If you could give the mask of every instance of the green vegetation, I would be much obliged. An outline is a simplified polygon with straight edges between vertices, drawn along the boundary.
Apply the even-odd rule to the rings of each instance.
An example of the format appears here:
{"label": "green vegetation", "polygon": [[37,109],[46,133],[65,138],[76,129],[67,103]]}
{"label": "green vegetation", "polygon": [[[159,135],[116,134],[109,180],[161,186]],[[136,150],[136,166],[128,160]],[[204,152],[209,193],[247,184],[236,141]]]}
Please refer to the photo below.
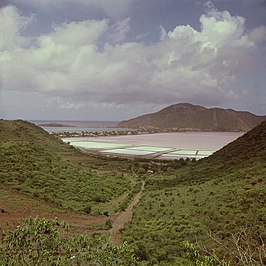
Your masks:
{"label": "green vegetation", "polygon": [[[159,175],[150,175],[146,177],[146,184],[144,193],[140,202],[134,211],[133,221],[124,232],[124,239],[136,247],[138,256],[149,265],[188,265],[189,261],[184,262],[187,250],[184,246],[184,241],[195,244],[203,255],[213,254],[212,249],[219,259],[233,265],[263,265],[265,261],[265,244],[266,203],[266,121],[259,126],[239,139],[208,158],[180,169]],[[210,265],[224,265],[214,263]]]}
{"label": "green vegetation", "polygon": [[130,189],[130,181],[128,177],[120,174],[103,172],[99,173],[91,170],[88,166],[82,165],[64,158],[61,153],[73,152],[79,155],[79,151],[77,151],[70,146],[54,138],[34,125],[20,121],[11,121],[13,122],[0,121],[1,126],[0,155],[0,181],[1,185],[7,188],[22,192],[64,208],[87,213],[93,213],[97,209],[97,205],[101,204],[103,209],[108,207],[109,203],[116,198]]}
{"label": "green vegetation", "polygon": [[[83,153],[48,134],[41,129],[29,123],[21,121],[0,121],[0,177],[2,200],[12,198],[14,194],[26,196],[42,201],[52,208],[54,214],[59,208],[73,210],[88,214],[102,214],[104,219],[87,221],[84,226],[91,232],[107,231],[114,226],[112,213],[126,208],[135,194],[140,191],[141,181],[145,179],[145,188],[139,203],[133,210],[133,221],[123,232],[124,240],[128,243],[118,247],[112,246],[107,238],[74,236],[75,228],[69,232],[62,231],[65,227],[61,222],[30,218],[17,228],[5,233],[0,244],[0,265],[18,265],[18,261],[25,265],[97,265],[186,265],[215,266],[244,265],[249,266],[264,265],[266,261],[265,241],[266,207],[266,121],[240,138],[209,157],[197,162],[193,162],[181,160],[165,161],[134,159],[105,158]],[[9,210],[0,206],[0,212],[7,216]]]}
{"label": "green vegetation", "polygon": [[82,235],[77,235],[70,237],[68,233],[69,225],[55,220],[51,220],[30,218],[23,221],[20,227],[7,231],[0,241],[0,265],[37,265],[39,266],[60,265],[64,266],[69,265],[93,265],[97,266],[108,265],[126,265],[131,266],[139,264],[134,254],[134,250],[126,243],[120,246],[113,246],[108,238],[99,236],[89,237]]}
{"label": "green vegetation", "polygon": [[57,139],[41,128],[29,122],[21,120],[14,120],[10,121],[6,120],[0,120],[0,142],[19,141],[26,141],[32,144],[40,144],[45,145],[45,147],[52,151],[60,152],[61,151],[69,151],[69,147],[62,142]]}
{"label": "green vegetation", "polygon": [[28,193],[36,197],[58,204],[64,208],[67,208],[88,213],[88,206],[92,206],[101,202],[105,203],[125,192],[129,187],[128,179],[122,176],[113,176],[105,174],[96,174],[76,164],[66,160],[58,155],[49,151],[40,145],[30,144],[26,142],[19,141],[15,142],[0,143],[0,158],[1,162],[0,169],[0,175],[1,183],[11,188]]}

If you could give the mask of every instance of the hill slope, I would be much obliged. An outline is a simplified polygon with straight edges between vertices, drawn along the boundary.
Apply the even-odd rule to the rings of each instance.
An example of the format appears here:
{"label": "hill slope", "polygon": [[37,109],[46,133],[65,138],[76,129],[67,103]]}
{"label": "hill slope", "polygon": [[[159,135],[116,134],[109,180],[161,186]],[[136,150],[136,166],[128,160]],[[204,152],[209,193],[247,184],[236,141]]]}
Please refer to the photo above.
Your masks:
{"label": "hill slope", "polygon": [[242,112],[229,109],[213,108],[208,109],[204,107],[185,103],[172,105],[163,109],[158,112],[145,115],[119,123],[117,127],[124,128],[142,128],[153,127],[161,129],[203,131],[247,131],[254,127],[266,119],[266,116],[258,116],[248,112]]}
{"label": "hill slope", "polygon": [[231,143],[230,143],[212,155],[199,162],[203,164],[214,164],[218,165],[219,164],[229,165],[238,167],[243,165],[245,166],[251,163],[257,163],[261,161],[265,161],[266,155],[266,120],[257,126],[253,129],[237,139]]}
{"label": "hill slope", "polygon": [[[214,254],[212,250],[216,250],[216,258],[230,262],[230,265],[264,265],[266,258],[266,252],[263,244],[266,240],[265,230],[266,216],[266,121],[211,156],[198,162],[192,166],[184,167],[177,171],[172,171],[164,175],[147,176],[146,187],[143,197],[134,212],[133,222],[125,232],[125,239],[136,246],[140,257],[151,265],[190,265],[198,259],[204,262],[204,256]],[[195,244],[200,251],[189,258],[185,255],[188,250],[184,246],[184,240]],[[203,265],[224,265],[226,264],[213,264],[201,264]],[[244,256],[248,261],[243,261]]]}
{"label": "hill slope", "polygon": [[0,120],[0,177],[1,187],[25,193],[30,196],[55,204],[60,207],[77,211],[91,212],[97,212],[97,206],[102,205],[108,207],[109,202],[130,189],[130,181],[127,177],[112,173],[101,173],[93,171],[91,168],[67,159],[62,155],[69,154],[80,155],[77,150],[52,136],[42,129],[35,125],[21,120],[13,121]]}

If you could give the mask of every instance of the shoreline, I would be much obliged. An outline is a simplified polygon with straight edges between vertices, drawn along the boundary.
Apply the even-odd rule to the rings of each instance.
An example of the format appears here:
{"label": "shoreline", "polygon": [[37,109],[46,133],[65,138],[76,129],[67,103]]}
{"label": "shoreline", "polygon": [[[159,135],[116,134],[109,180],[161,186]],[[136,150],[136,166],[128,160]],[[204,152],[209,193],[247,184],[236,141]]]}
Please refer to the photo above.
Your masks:
{"label": "shoreline", "polygon": [[246,133],[243,131],[223,131],[201,130],[196,130],[198,129],[193,130],[177,129],[179,130],[163,129],[132,129],[119,130],[121,129],[117,130],[100,131],[84,131],[78,132],[80,131],[71,132],[67,131],[57,132],[50,132],[50,134],[54,136],[59,138],[72,137],[90,137],[117,136],[138,135],[156,134],[161,133],[212,133],[210,132],[217,133]]}

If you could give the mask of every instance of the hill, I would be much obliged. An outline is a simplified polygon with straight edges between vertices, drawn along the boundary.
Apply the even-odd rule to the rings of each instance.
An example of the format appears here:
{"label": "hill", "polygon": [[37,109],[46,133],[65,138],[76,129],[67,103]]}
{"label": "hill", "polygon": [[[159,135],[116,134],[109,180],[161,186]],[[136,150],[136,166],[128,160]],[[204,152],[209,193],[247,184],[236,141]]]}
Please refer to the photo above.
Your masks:
{"label": "hill", "polygon": [[248,112],[236,111],[231,109],[211,108],[206,108],[202,106],[194,105],[187,103],[180,103],[165,108],[155,113],[147,114],[119,123],[116,127],[123,128],[149,128],[149,127],[161,129],[165,129],[179,131],[248,131],[266,119],[266,116],[258,116]]}
{"label": "hill", "polygon": [[[139,204],[134,208],[133,219],[128,228],[123,230],[124,238],[134,250],[136,257],[143,261],[142,265],[264,265],[266,260],[264,244],[266,240],[265,228],[266,220],[266,122],[263,122],[252,130],[207,158],[179,167],[181,161],[171,161],[172,168],[167,166],[165,171],[158,169],[157,174],[141,175],[146,184]],[[25,214],[24,206],[35,212],[36,208],[52,209],[53,215],[65,209],[86,213],[102,214],[119,207],[121,200],[126,199],[129,191],[133,191],[132,182],[127,175],[123,175],[116,172],[121,167],[129,166],[138,168],[141,164],[123,164],[119,161],[88,159],[77,150],[50,135],[42,129],[25,121],[8,121],[0,120],[0,219],[6,223],[9,212],[15,204],[21,218]],[[100,232],[102,225],[88,224],[89,216],[79,217],[86,228],[97,227]],[[68,212],[67,220],[72,220]],[[176,171],[174,163],[178,166]]]}
{"label": "hill", "polygon": [[0,122],[0,139],[2,142],[15,141],[32,141],[35,143],[40,143],[45,144],[50,146],[54,146],[58,148],[59,141],[55,138],[54,138],[47,132],[43,129],[27,121],[19,120],[5,120],[1,119]]}
{"label": "hill", "polygon": [[136,247],[138,256],[149,265],[263,265],[266,261],[265,243],[266,239],[265,229],[266,219],[266,128],[266,122],[263,122],[252,130],[206,159],[201,160],[192,165],[186,166],[178,170],[173,170],[163,175],[146,176],[146,187],[143,197],[134,212],[133,221],[124,233],[124,239]]}
{"label": "hill", "polygon": [[[100,213],[103,211],[110,211],[110,206],[114,205],[117,197],[121,196],[131,188],[131,182],[129,178],[119,173],[112,171],[113,167],[109,165],[110,170],[106,169],[100,172],[100,165],[97,169],[97,163],[103,163],[99,160],[94,166],[94,161],[87,163],[88,157],[83,155],[77,150],[71,146],[54,137],[39,127],[31,123],[20,120],[12,121],[0,120],[0,175],[1,189],[11,190],[12,192],[22,193],[61,208],[79,212],[94,213]],[[96,164],[97,171],[93,170]],[[108,169],[108,162],[105,163]]]}
{"label": "hill", "polygon": [[243,165],[245,166],[248,164],[257,163],[265,160],[266,156],[266,120],[257,126],[253,129],[231,143],[230,143],[212,155],[212,156],[208,157],[201,161],[202,164],[207,164],[226,165],[228,168],[228,165],[240,167]]}

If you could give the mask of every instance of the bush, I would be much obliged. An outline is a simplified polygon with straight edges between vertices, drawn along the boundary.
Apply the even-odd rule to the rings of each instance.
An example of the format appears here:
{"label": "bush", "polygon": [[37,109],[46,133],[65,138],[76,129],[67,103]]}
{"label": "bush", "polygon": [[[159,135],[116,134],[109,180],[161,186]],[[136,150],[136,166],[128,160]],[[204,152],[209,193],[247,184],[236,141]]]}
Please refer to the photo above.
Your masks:
{"label": "bush", "polygon": [[92,210],[92,208],[89,204],[88,206],[84,207],[83,212],[87,213],[85,214],[90,214]]}
{"label": "bush", "polygon": [[63,265],[61,266],[70,265],[127,265],[131,266],[139,264],[134,254],[134,250],[126,243],[117,247],[112,245],[109,239],[97,236],[91,238],[81,235],[77,235],[71,238],[67,234],[69,226],[66,223],[55,220],[50,220],[34,218],[30,218],[23,221],[21,226],[7,232],[0,242],[0,265]]}
{"label": "bush", "polygon": [[222,260],[219,260],[219,259],[214,252],[213,250],[211,255],[202,255],[196,247],[195,245],[187,241],[183,241],[185,242],[183,243],[186,250],[186,257],[191,261],[197,266],[230,266],[230,264]]}
{"label": "bush", "polygon": [[142,167],[140,167],[137,172],[139,175],[142,175],[146,173],[145,169]]}
{"label": "bush", "polygon": [[112,228],[112,224],[111,220],[107,219],[109,220],[106,220],[105,224],[107,228],[107,229],[111,229]]}

